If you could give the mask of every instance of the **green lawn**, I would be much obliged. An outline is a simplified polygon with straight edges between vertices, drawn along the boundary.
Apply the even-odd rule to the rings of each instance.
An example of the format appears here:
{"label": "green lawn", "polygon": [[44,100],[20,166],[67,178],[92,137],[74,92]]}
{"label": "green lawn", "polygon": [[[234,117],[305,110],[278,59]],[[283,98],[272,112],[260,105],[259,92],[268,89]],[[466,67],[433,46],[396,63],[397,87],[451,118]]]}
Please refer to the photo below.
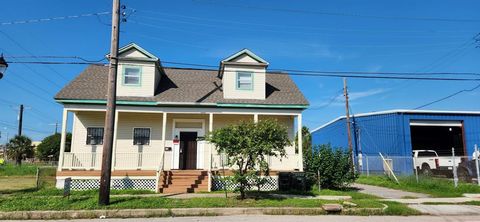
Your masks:
{"label": "green lawn", "polygon": [[407,191],[414,192],[429,194],[434,197],[460,197],[464,193],[480,193],[480,186],[474,185],[475,184],[460,183],[456,189],[454,186],[453,181],[447,179],[437,178],[430,178],[422,177],[419,179],[419,183],[416,182],[416,178],[414,176],[408,177],[398,177],[400,184],[399,184],[385,176],[360,176],[360,178],[355,182],[364,184],[380,186],[385,187]]}
{"label": "green lawn", "polygon": [[[98,195],[98,190],[78,191],[72,191],[70,198],[62,198],[63,191],[54,188],[55,177],[55,168],[42,168],[41,173],[42,188],[36,191],[35,182],[36,166],[26,164],[20,167],[8,166],[0,167],[0,211],[47,210],[78,210],[101,209],[136,209],[159,208],[200,208],[223,207],[287,207],[320,208],[322,204],[331,203],[338,203],[342,205],[343,201],[336,201],[313,199],[281,198],[269,194],[275,193],[292,194],[301,194],[313,196],[320,195],[331,195],[352,196],[352,202],[358,205],[354,208],[360,209],[369,208],[383,208],[385,203],[389,208],[383,213],[387,215],[416,215],[418,212],[409,208],[405,205],[397,203],[385,202],[374,196],[363,194],[351,189],[337,190],[332,190],[324,189],[320,191],[316,190],[308,192],[281,192],[277,191],[269,192],[249,192],[249,198],[245,200],[240,200],[237,196],[229,195],[229,198],[217,197],[211,197],[184,199],[175,199],[160,197],[116,196],[111,196],[111,205],[107,207],[100,207],[97,205]],[[111,195],[122,194],[150,194],[154,192],[146,190],[112,190]],[[355,214],[368,215],[370,211],[361,211]]]}
{"label": "green lawn", "polygon": [[42,187],[54,187],[55,183],[56,168],[49,166],[39,166],[31,164],[23,164],[20,166],[16,166],[12,164],[0,165],[0,194],[8,194],[26,192],[31,192],[36,189],[36,179],[37,167],[39,170],[39,182]]}
{"label": "green lawn", "polygon": [[[71,198],[62,198],[62,191],[52,188],[44,188],[37,191],[31,190],[25,190],[11,193],[10,195],[0,195],[0,211],[47,210],[78,210],[101,209],[128,209],[169,208],[208,208],[217,207],[221,208],[236,207],[287,207],[318,208],[327,203],[335,203],[342,204],[344,201],[337,201],[313,199],[281,198],[269,196],[265,193],[259,194],[253,191],[246,200],[241,200],[237,197],[231,196],[229,198],[217,197],[208,197],[185,199],[174,199],[162,197],[116,196],[111,196],[111,205],[106,207],[100,207],[97,205],[98,195],[98,191],[94,190],[86,191],[72,191]],[[353,197],[352,203],[357,204],[356,209],[375,208],[383,208],[385,203],[389,208],[383,213],[386,215],[415,215],[419,214],[417,211],[413,210],[402,204],[388,202],[384,202],[376,197],[358,193],[352,190],[324,190],[310,192],[316,195],[349,195]],[[120,190],[112,190],[112,195],[119,194],[136,194],[153,193],[150,191]],[[371,214],[369,211],[360,211],[354,214],[365,215]]]}
{"label": "green lawn", "polygon": [[23,165],[17,166],[13,164],[10,164],[0,165],[0,176],[33,176],[36,174],[37,168],[38,166],[31,164],[24,163]]}

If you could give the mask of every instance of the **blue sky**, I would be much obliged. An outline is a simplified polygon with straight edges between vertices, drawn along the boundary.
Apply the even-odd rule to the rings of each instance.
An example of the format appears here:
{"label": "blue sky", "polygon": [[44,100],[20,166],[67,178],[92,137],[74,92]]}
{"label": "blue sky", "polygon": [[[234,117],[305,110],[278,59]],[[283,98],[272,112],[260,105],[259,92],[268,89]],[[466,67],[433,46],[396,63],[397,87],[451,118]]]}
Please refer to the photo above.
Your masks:
{"label": "blue sky", "polygon": [[[416,0],[388,1],[382,0],[360,1],[356,0],[318,1],[224,1],[201,0],[157,1],[140,1],[126,0],[121,2],[135,11],[121,27],[120,45],[135,42],[159,57],[164,61],[169,61],[217,65],[221,59],[243,48],[248,48],[270,62],[270,69],[290,69],[336,71],[425,72],[480,72],[479,51],[472,39],[480,30],[479,1],[431,0],[420,1]],[[84,69],[85,65],[33,65],[11,64],[4,79],[0,80],[0,130],[2,134],[1,142],[5,142],[7,131],[10,136],[16,133],[17,104],[25,104],[25,133],[37,141],[55,130],[53,124],[61,119],[61,106],[52,101],[54,94]],[[39,55],[78,56],[93,60],[101,59],[109,50],[110,34],[110,15],[104,15],[24,24],[0,25],[0,30],[11,38],[0,32],[0,49],[6,56]],[[411,109],[458,91],[474,87],[477,82],[453,82],[371,79],[348,79],[353,113],[358,113],[391,109]],[[53,1],[16,0],[3,2],[0,23],[99,12],[111,12],[111,0]],[[305,125],[314,128],[345,113],[341,95],[329,104],[342,88],[342,80],[338,78],[321,78],[292,76],[313,107],[304,112]],[[478,91],[459,94],[452,98],[424,108],[447,110],[479,110]],[[438,18],[434,19],[414,19],[410,18]],[[454,22],[447,19],[463,20]]]}

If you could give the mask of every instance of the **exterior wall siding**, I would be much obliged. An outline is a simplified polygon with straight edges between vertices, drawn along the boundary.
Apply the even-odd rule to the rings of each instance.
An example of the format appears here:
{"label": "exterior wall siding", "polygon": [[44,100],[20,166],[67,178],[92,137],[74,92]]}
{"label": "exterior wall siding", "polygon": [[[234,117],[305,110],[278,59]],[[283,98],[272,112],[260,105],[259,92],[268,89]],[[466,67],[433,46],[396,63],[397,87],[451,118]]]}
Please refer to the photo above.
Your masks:
{"label": "exterior wall siding", "polygon": [[[116,142],[115,147],[117,158],[115,164],[117,166],[122,166],[122,162],[127,162],[132,158],[136,158],[135,153],[150,153],[157,156],[160,160],[163,151],[162,130],[162,113],[119,112],[118,119]],[[102,153],[102,145],[86,145],[86,135],[87,127],[103,127],[104,123],[104,112],[98,111],[77,111],[74,116],[73,126],[72,153],[91,153],[93,152]],[[271,118],[278,120],[283,125],[287,127],[289,137],[292,141],[292,146],[286,147],[287,156],[281,159],[272,157],[270,158],[271,170],[284,171],[291,171],[298,169],[299,161],[293,143],[295,136],[294,120],[293,116],[273,116],[259,115],[259,120]],[[175,120],[190,119],[204,121],[204,135],[197,136],[204,136],[208,132],[209,114],[181,114],[169,113],[167,116],[166,136],[165,147],[173,147],[173,143],[174,133],[173,129]],[[225,126],[243,121],[253,121],[253,115],[223,114],[215,114],[213,117],[213,129],[217,129]],[[150,145],[133,145],[133,128],[142,127],[151,128],[151,136]],[[165,170],[172,170],[172,151],[165,151]],[[212,167],[221,168],[221,162],[215,149],[213,147],[212,152],[214,157],[212,161]],[[204,157],[203,161],[206,170],[209,161],[209,148],[210,144],[206,144],[204,150]]]}
{"label": "exterior wall siding", "polygon": [[[260,66],[251,66],[229,65],[225,65],[223,79],[222,78],[223,84],[224,98],[229,99],[259,99],[264,100],[266,97],[266,79],[265,68]],[[253,72],[253,90],[238,90],[236,87],[236,79],[237,71],[242,71]]]}
{"label": "exterior wall siding", "polygon": [[[133,62],[121,61],[118,66],[117,85],[117,96],[132,96],[145,97],[154,96],[156,80],[156,68],[155,63],[151,62],[141,62],[137,61]],[[123,85],[123,71],[126,66],[130,66],[141,67],[140,85]]]}

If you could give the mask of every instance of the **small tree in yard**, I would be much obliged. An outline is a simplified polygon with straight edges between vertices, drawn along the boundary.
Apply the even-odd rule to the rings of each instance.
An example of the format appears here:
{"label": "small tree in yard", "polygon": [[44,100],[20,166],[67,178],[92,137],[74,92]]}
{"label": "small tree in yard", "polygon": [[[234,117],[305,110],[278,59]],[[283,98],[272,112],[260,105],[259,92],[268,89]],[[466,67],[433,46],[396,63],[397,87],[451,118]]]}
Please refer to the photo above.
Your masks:
{"label": "small tree in yard", "polygon": [[[36,147],[36,155],[39,159],[44,160],[58,160],[59,156],[61,140],[61,134],[57,133],[55,134],[54,134],[44,138],[40,144]],[[69,132],[66,136],[66,146],[65,151],[69,152],[70,148],[71,135]]]}
{"label": "small tree in yard", "polygon": [[[304,170],[307,176],[307,180],[310,186],[317,184],[319,179],[322,188],[343,188],[356,180],[358,176],[355,172],[352,172],[351,167],[352,162],[350,158],[349,152],[339,148],[332,148],[329,143],[328,145],[315,146],[312,150],[304,152]],[[320,178],[318,178],[318,173],[320,174]]]}
{"label": "small tree in yard", "polygon": [[23,158],[28,157],[33,157],[34,152],[31,139],[25,136],[20,136],[18,135],[11,139],[7,145],[7,150],[8,156],[14,158],[16,162],[16,165],[21,165],[21,162]]}
{"label": "small tree in yard", "polygon": [[215,145],[218,152],[226,154],[229,166],[233,168],[234,175],[232,179],[234,183],[239,185],[238,189],[242,199],[245,199],[245,192],[250,187],[249,180],[256,181],[263,184],[265,180],[260,179],[261,173],[268,175],[269,169],[267,156],[284,157],[286,154],[284,147],[290,144],[286,127],[283,126],[274,120],[264,120],[257,123],[249,122],[242,122],[238,124],[228,126],[215,130],[209,135],[208,140]]}

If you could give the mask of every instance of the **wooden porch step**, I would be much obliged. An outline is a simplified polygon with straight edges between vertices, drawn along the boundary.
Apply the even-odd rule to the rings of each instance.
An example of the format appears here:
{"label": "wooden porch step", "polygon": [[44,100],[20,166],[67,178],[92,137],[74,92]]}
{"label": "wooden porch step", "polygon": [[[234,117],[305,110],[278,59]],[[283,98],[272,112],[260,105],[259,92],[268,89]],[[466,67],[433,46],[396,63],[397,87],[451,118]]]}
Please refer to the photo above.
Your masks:
{"label": "wooden porch step", "polygon": [[159,189],[161,193],[191,193],[201,191],[208,191],[208,172],[201,170],[174,170],[172,171],[165,171],[160,177]]}

